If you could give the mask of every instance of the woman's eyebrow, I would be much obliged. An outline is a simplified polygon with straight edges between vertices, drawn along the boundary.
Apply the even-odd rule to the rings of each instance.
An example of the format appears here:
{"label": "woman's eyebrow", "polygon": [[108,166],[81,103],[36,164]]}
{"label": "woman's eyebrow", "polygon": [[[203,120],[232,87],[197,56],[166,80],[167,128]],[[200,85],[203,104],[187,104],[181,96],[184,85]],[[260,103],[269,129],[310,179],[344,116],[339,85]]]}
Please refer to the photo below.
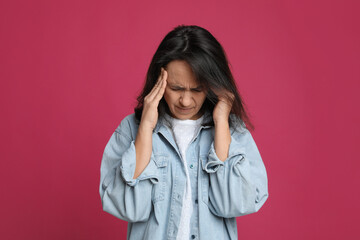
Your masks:
{"label": "woman's eyebrow", "polygon": [[203,88],[204,87],[200,85],[193,88],[189,88],[192,90],[199,90]]}
{"label": "woman's eyebrow", "polygon": [[[186,88],[180,85],[181,84],[172,83],[168,83],[170,87],[181,88],[181,89],[185,89]],[[189,89],[194,90],[202,89],[202,86],[200,85],[192,88]]]}

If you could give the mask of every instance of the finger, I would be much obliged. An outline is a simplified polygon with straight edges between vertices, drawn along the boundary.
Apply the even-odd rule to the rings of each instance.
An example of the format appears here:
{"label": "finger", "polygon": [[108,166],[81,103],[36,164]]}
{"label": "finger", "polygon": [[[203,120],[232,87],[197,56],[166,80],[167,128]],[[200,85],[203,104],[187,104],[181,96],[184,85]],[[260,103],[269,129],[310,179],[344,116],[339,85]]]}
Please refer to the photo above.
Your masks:
{"label": "finger", "polygon": [[220,90],[219,89],[211,88],[211,91],[217,96],[221,95],[220,94]]}
{"label": "finger", "polygon": [[162,82],[164,69],[162,67],[161,70],[160,76],[159,76],[157,81],[153,88],[152,88],[150,92],[147,96],[148,96],[149,100],[152,100],[159,90],[160,87]]}
{"label": "finger", "polygon": [[160,86],[158,93],[157,91],[157,95],[156,95],[154,100],[159,101],[160,101],[164,94],[167,84],[167,73],[165,70],[164,75],[164,77],[163,78],[161,88]]}
{"label": "finger", "polygon": [[154,100],[159,101],[160,101],[164,93],[167,81],[166,82],[167,78],[167,71],[164,70],[162,80],[161,78],[161,82],[157,89],[155,90],[153,94],[154,94]]}
{"label": "finger", "polygon": [[232,102],[227,99],[219,99],[219,102],[221,102],[229,107],[231,107],[232,106]]}
{"label": "finger", "polygon": [[234,98],[234,94],[229,91],[225,89],[212,89],[212,90],[218,98],[226,98],[230,100]]}
{"label": "finger", "polygon": [[162,67],[161,70],[161,71],[159,76],[153,88],[153,89],[158,87],[161,83],[163,74],[163,70],[164,71]]}
{"label": "finger", "polygon": [[226,104],[231,106],[232,105],[234,101],[234,97],[232,95],[228,94],[226,95],[222,95],[224,96],[219,97],[219,101],[221,101],[225,103],[226,103]]}
{"label": "finger", "polygon": [[152,98],[156,96],[161,88],[163,81],[164,77],[164,73],[165,71],[162,67],[161,69],[161,73],[155,86],[154,87],[151,92],[151,96]]}
{"label": "finger", "polygon": [[229,106],[233,106],[232,105],[235,99],[235,95],[231,92],[225,89],[212,89],[212,90],[217,97],[219,102],[222,102]]}
{"label": "finger", "polygon": [[222,98],[224,95],[225,97],[226,91],[225,89],[211,88],[211,89],[215,95],[219,98]]}

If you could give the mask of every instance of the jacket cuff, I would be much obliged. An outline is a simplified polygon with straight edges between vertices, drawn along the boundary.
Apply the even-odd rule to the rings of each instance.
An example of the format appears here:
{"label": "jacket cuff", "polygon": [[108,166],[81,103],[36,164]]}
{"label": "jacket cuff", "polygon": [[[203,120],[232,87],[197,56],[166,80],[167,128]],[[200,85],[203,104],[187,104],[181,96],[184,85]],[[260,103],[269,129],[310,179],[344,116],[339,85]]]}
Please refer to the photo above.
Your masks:
{"label": "jacket cuff", "polygon": [[237,144],[234,138],[231,135],[231,142],[229,148],[229,152],[228,157],[225,161],[221,161],[216,154],[214,146],[214,142],[211,144],[208,156],[208,160],[206,164],[204,165],[203,169],[208,173],[213,173],[217,172],[220,167],[225,165],[226,164],[230,164],[231,161],[231,165],[234,166],[237,164],[242,162],[245,158],[245,149]]}
{"label": "jacket cuff", "polygon": [[158,168],[153,159],[153,154],[148,164],[142,173],[135,179],[133,177],[135,172],[136,162],[136,153],[134,141],[132,141],[130,146],[128,150],[124,152],[120,166],[121,174],[124,180],[128,185],[133,187],[136,186],[139,181],[145,180],[149,180],[154,184],[158,183],[159,179],[158,174]]}

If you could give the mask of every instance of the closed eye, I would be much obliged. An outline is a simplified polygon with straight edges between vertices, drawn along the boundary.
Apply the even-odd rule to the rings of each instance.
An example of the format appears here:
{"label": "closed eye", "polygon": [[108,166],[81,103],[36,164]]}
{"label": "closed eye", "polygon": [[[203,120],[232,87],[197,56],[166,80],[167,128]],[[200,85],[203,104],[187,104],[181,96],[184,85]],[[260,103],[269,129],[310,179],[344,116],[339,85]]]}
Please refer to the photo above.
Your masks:
{"label": "closed eye", "polygon": [[[186,90],[185,88],[176,86],[170,86],[170,89],[173,91],[182,91]],[[195,88],[191,88],[190,90],[194,92],[202,92],[203,90],[203,88],[202,87],[199,87]]]}
{"label": "closed eye", "polygon": [[202,92],[202,88],[194,88],[196,89],[191,89],[192,91],[197,92]]}
{"label": "closed eye", "polygon": [[180,91],[184,89],[177,87],[176,87],[171,87],[170,89],[174,91]]}

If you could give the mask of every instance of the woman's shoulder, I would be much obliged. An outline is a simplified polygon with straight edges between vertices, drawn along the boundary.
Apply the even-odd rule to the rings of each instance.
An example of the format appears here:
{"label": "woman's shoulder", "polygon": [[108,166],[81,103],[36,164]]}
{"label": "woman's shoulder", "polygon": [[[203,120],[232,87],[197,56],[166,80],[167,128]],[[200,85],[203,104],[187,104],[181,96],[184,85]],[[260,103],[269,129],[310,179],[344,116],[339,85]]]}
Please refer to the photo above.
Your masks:
{"label": "woman's shoulder", "polygon": [[128,115],[121,121],[125,121],[130,123],[137,124],[137,120],[135,114],[136,113],[133,113]]}
{"label": "woman's shoulder", "polygon": [[248,130],[244,121],[238,117],[234,114],[230,114],[229,121],[230,119],[230,129],[232,132],[236,132],[242,134],[246,133]]}
{"label": "woman's shoulder", "polygon": [[128,115],[124,118],[123,118],[118,126],[115,131],[119,133],[133,131],[138,128],[139,123],[135,116],[135,113],[133,113]]}

